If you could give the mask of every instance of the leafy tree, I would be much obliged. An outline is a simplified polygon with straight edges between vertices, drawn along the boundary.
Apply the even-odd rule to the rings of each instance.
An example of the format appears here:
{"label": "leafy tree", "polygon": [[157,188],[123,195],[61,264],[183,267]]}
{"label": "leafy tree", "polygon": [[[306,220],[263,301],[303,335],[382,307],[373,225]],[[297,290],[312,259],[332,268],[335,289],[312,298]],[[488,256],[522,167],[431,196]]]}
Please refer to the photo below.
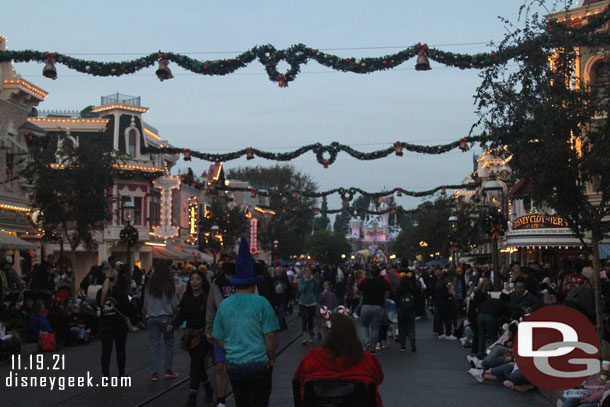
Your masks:
{"label": "leafy tree", "polygon": [[[207,251],[213,255],[215,263],[218,254],[223,250],[232,250],[235,246],[247,227],[248,223],[243,209],[220,197],[216,196],[206,208],[206,212],[199,222],[199,248],[203,251]],[[219,227],[216,233],[212,228],[215,226]]]}
{"label": "leafy tree", "polygon": [[318,261],[328,264],[336,264],[342,261],[342,254],[348,255],[351,251],[350,246],[345,237],[345,235],[326,230],[322,230],[317,232],[316,232],[307,239],[306,247],[309,254]]}
{"label": "leafy tree", "polygon": [[594,269],[593,280],[595,291],[598,334],[602,334],[602,313],[600,297],[600,276],[599,243],[610,231],[610,161],[608,157],[610,138],[608,87],[607,62],[600,61],[590,83],[583,81],[586,59],[601,51],[606,58],[610,38],[607,28],[601,27],[610,17],[609,8],[579,27],[572,27],[537,14],[533,9],[538,2],[531,2],[522,7],[525,23],[506,36],[498,48],[498,54],[515,46],[518,51],[516,58],[485,69],[482,73],[482,83],[476,94],[479,119],[474,128],[489,139],[488,146],[492,148],[505,148],[514,155],[510,164],[514,174],[533,183],[532,198],[537,205],[553,208],[557,214],[567,220],[570,228],[592,255]]}
{"label": "leafy tree", "polygon": [[424,202],[418,206],[418,210],[415,215],[417,222],[415,226],[412,222],[403,226],[403,231],[394,243],[392,249],[396,255],[402,258],[415,258],[418,254],[422,255],[424,261],[429,261],[438,252],[442,257],[446,257],[449,253],[449,236],[451,232],[450,224],[448,220],[451,213],[449,207],[450,201],[445,198],[439,198],[433,202]]}
{"label": "leafy tree", "polygon": [[349,222],[351,218],[350,210],[344,210],[336,215],[335,220],[333,224],[333,229],[336,233],[347,234],[349,231]]}
{"label": "leafy tree", "polygon": [[[307,198],[303,194],[316,193],[317,185],[309,176],[297,171],[292,165],[276,165],[271,167],[246,167],[233,169],[227,172],[227,179],[235,179],[248,182],[260,190],[265,190],[280,195],[271,197],[270,205],[277,214],[260,224],[258,237],[262,248],[269,251],[273,249],[276,255],[286,258],[291,255],[303,253],[306,237],[312,232],[313,209],[316,204],[315,198]],[[273,243],[276,239],[279,243],[277,249],[273,248]]]}
{"label": "leafy tree", "polygon": [[[57,133],[52,133],[45,137],[31,139],[27,162],[20,175],[34,186],[33,205],[41,214],[37,221],[44,233],[45,238],[68,243],[71,252],[73,271],[72,276],[74,293],[76,293],[76,249],[82,243],[86,246],[93,244],[92,231],[103,229],[109,209],[108,189],[113,186],[113,166],[117,160],[117,154],[110,149],[104,150],[95,142],[82,137],[77,146],[67,136]],[[55,147],[59,143],[59,154],[63,166],[58,167]]]}
{"label": "leafy tree", "polygon": [[330,220],[327,215],[328,207],[327,198],[325,195],[322,200],[322,204],[320,209],[320,216],[318,216],[313,219],[313,229],[314,233],[318,231],[327,230],[328,225],[330,224]]}

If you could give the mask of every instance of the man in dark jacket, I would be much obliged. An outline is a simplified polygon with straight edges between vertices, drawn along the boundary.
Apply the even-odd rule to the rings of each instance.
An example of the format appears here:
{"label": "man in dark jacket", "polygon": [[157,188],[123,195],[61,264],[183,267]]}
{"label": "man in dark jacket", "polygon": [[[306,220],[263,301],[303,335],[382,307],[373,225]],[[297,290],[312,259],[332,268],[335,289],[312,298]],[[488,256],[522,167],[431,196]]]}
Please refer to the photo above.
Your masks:
{"label": "man in dark jacket", "polygon": [[514,291],[510,293],[511,307],[516,311],[526,313],[530,313],[533,309],[539,302],[539,299],[533,294],[526,290],[525,286],[525,282],[522,278],[517,278],[515,282]]}
{"label": "man in dark jacket", "polygon": [[510,316],[511,312],[510,304],[511,302],[510,298],[507,294],[502,293],[499,299],[490,298],[481,304],[477,318],[477,323],[479,335],[478,346],[478,353],[482,353],[485,351],[487,338],[489,338],[491,343],[496,342],[498,335],[498,320],[503,316]]}

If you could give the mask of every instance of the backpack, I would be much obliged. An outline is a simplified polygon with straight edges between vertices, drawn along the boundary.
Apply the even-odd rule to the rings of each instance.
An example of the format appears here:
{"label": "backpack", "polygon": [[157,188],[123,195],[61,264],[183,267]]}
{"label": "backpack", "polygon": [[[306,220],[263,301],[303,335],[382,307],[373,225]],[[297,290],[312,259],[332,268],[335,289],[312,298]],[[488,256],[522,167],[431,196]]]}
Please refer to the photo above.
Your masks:
{"label": "backpack", "polygon": [[401,294],[399,300],[397,310],[399,315],[402,316],[414,313],[415,307],[415,299],[413,294],[407,291]]}

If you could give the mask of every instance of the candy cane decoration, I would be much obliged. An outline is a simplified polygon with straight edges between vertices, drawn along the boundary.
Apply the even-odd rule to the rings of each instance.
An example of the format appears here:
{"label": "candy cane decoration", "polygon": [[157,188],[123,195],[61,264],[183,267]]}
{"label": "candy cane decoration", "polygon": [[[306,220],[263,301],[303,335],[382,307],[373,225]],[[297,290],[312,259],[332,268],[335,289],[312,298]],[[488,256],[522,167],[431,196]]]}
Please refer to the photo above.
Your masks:
{"label": "candy cane decoration", "polygon": [[326,306],[322,306],[320,309],[320,316],[326,320],[326,324],[328,328],[331,328],[331,320],[330,322],[331,313]]}
{"label": "candy cane decoration", "polygon": [[335,312],[337,312],[337,313],[349,316],[350,315],[349,311],[345,306],[341,305],[336,308]]}

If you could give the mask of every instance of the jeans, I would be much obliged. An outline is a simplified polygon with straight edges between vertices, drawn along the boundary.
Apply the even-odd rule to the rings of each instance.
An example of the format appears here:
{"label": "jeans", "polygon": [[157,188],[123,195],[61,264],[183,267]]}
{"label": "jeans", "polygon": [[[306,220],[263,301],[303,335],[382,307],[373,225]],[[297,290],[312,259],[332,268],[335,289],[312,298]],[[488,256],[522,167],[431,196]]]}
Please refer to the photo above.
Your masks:
{"label": "jeans", "polygon": [[233,391],[236,407],[267,407],[268,405],[272,388],[272,367],[268,367],[265,372],[262,372],[255,375],[251,375],[250,378],[237,378],[229,372],[229,377]]}
{"label": "jeans", "polygon": [[488,370],[502,365],[506,363],[504,357],[500,357],[498,358],[488,358],[481,361],[481,366],[484,370]]}
{"label": "jeans", "polygon": [[440,315],[440,308],[438,304],[434,301],[433,304],[433,333],[440,335],[442,334],[441,330],[443,329],[441,320]]}
{"label": "jeans", "polygon": [[415,344],[415,317],[412,313],[411,315],[399,316],[398,318],[399,340],[402,349],[406,344],[406,337],[408,337],[411,344]]}
{"label": "jeans", "polygon": [[282,301],[277,304],[276,311],[278,322],[280,329],[287,329],[287,324],[285,319],[286,307],[286,301]]}
{"label": "jeans", "polygon": [[563,406],[564,407],[597,407],[599,403],[590,403],[580,404],[580,400],[582,400],[582,398],[569,398],[564,401]]}
{"label": "jeans", "polygon": [[486,344],[486,340],[488,336],[492,343],[496,341],[498,336],[496,324],[496,319],[492,316],[484,313],[480,313],[477,317],[477,324],[479,332],[478,351],[481,353],[485,351]]}
{"label": "jeans", "polygon": [[361,315],[360,314],[362,309],[363,303],[363,296],[361,295],[358,300],[358,303],[355,308],[353,314]]}
{"label": "jeans", "polygon": [[491,374],[496,377],[497,381],[504,382],[502,381],[509,380],[514,367],[514,363],[512,362],[511,362],[492,368],[490,371]]}
{"label": "jeans", "polygon": [[363,305],[360,318],[363,329],[363,335],[365,343],[368,341],[374,350],[379,338],[379,332],[384,313],[385,312],[384,307],[377,305]]}
{"label": "jeans", "polygon": [[167,332],[167,326],[169,325],[171,318],[170,316],[157,316],[146,319],[149,332],[150,350],[152,373],[158,373],[159,348],[161,335],[163,335],[163,339],[165,347],[165,370],[171,370],[173,363],[173,354],[174,336],[173,329],[171,332]]}
{"label": "jeans", "polygon": [[308,332],[313,334],[314,328],[314,318],[316,307],[315,305],[307,306],[299,303],[299,313],[301,317],[302,321],[302,332]]}
{"label": "jeans", "polygon": [[102,346],[102,353],[101,357],[102,371],[104,377],[109,377],[110,363],[113,345],[114,341],[116,348],[116,356],[119,376],[121,377],[125,375],[126,354],[126,341],[128,329],[126,323],[116,323],[118,324],[107,325],[100,328],[100,338]]}

